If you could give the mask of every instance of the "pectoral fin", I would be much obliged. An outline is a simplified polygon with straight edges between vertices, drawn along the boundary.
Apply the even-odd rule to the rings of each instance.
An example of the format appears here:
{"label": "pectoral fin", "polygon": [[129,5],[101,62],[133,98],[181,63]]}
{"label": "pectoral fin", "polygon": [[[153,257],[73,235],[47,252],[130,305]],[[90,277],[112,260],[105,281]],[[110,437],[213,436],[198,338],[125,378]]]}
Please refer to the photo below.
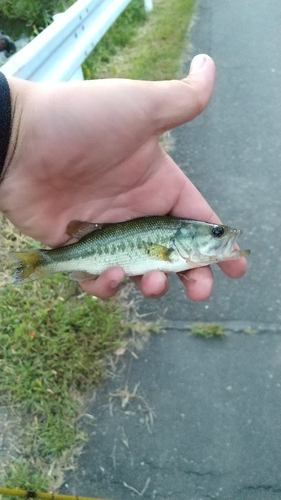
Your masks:
{"label": "pectoral fin", "polygon": [[164,246],[156,244],[150,243],[148,243],[146,249],[146,255],[152,258],[161,260],[166,261],[170,261],[170,255],[173,250],[172,248],[168,248]]}

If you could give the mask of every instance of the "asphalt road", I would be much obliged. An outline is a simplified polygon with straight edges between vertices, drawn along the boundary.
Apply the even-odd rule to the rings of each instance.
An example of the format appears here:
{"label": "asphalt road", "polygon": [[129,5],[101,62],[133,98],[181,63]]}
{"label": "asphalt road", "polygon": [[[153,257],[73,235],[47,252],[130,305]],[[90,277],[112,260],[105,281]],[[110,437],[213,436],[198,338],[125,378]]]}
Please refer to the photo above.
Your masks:
{"label": "asphalt road", "polygon": [[[125,356],[123,369],[98,394],[89,411],[95,418],[89,427],[90,440],[79,460],[79,470],[68,475],[63,491],[78,495],[107,497],[113,500],[127,500],[135,498],[170,500],[278,500],[281,496],[281,434],[280,430],[281,400],[281,339],[280,335],[281,263],[280,259],[281,241],[280,221],[281,207],[280,147],[281,131],[281,89],[280,46],[281,0],[201,0],[198,4],[191,36],[192,54],[204,52],[210,54],[217,64],[217,82],[215,95],[207,111],[191,123],[173,130],[175,146],[172,155],[202,192],[226,224],[243,229],[240,246],[252,249],[247,276],[234,282],[215,269],[216,283],[212,298],[206,303],[199,304],[188,301],[180,284],[173,278],[169,294],[158,301],[141,300],[140,309],[150,321],[160,317],[166,318],[165,333],[151,336],[136,359]],[[227,330],[227,338],[212,340],[197,338],[188,334],[188,327],[197,322],[220,322]],[[126,387],[136,395],[125,406],[125,400],[115,396],[109,405],[109,393],[117,393]],[[244,330],[257,332],[251,336]],[[188,61],[182,71],[187,72]]]}

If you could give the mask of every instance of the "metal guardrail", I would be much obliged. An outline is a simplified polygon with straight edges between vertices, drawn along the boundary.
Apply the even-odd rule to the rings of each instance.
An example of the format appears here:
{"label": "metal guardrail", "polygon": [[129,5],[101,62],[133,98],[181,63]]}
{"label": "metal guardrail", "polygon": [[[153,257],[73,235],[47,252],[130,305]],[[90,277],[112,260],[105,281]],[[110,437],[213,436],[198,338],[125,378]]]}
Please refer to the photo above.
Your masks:
{"label": "metal guardrail", "polygon": [[[7,76],[13,76],[36,82],[56,82],[83,79],[81,64],[91,51],[130,2],[130,0],[79,0],[64,12],[56,15],[53,22],[34,39],[14,55],[1,67],[1,71]],[[152,0],[144,0],[146,11],[150,11],[152,7]]]}

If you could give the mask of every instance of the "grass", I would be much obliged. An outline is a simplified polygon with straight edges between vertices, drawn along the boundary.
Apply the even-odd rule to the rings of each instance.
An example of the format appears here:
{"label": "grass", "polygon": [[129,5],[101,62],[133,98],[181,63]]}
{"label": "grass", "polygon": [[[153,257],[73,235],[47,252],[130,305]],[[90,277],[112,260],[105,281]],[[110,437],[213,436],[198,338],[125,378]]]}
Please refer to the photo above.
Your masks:
{"label": "grass", "polygon": [[[0,402],[0,426],[11,429],[6,438],[6,451],[4,456],[0,456],[0,480],[5,486],[44,490],[57,488],[62,481],[64,467],[70,467],[85,438],[79,424],[85,410],[85,397],[87,390],[102,380],[106,373],[106,356],[121,345],[123,336],[129,329],[117,300],[104,302],[85,295],[77,285],[59,276],[14,288],[8,284],[10,274],[6,272],[8,251],[15,251],[27,246],[37,247],[38,243],[18,233],[9,222],[0,217]],[[142,0],[133,0],[125,11],[83,64],[85,78],[97,78],[120,77],[156,80],[174,78],[177,74],[186,36],[186,32],[194,6],[194,0],[154,0],[154,10],[146,18]]]}
{"label": "grass", "polygon": [[8,404],[11,399],[21,405],[22,410],[29,413],[37,423],[29,428],[29,439],[46,459],[51,460],[64,452],[67,447],[76,444],[78,434],[75,423],[79,411],[79,406],[73,395],[78,391],[82,393],[99,382],[105,375],[105,354],[114,350],[120,345],[120,341],[126,330],[117,301],[101,302],[81,293],[78,287],[69,283],[68,278],[57,277],[45,281],[44,285],[36,283],[31,292],[29,285],[18,288],[7,287],[2,294],[0,304],[0,320],[1,324],[0,339],[1,350],[0,355],[1,368],[0,375],[0,382],[2,401]]}
{"label": "grass", "polygon": [[193,325],[191,329],[191,334],[193,335],[202,337],[207,339],[214,338],[214,337],[219,338],[223,337],[227,335],[226,331],[223,329],[221,325],[215,323],[211,324],[207,324],[200,323]]}
{"label": "grass", "polygon": [[99,78],[99,74],[100,68],[106,67],[112,57],[117,54],[118,51],[128,45],[132,40],[137,31],[138,27],[143,25],[146,19],[146,14],[144,8],[144,4],[143,0],[132,0],[128,6],[115,22],[113,26],[109,29],[102,39],[84,62],[83,67],[84,78],[87,79]]}
{"label": "grass", "polygon": [[[116,24],[123,21],[121,16],[117,22],[91,53],[82,66],[86,78],[111,78],[111,77],[154,80],[168,79],[175,78],[179,70],[180,62],[186,40],[186,33],[194,8],[195,0],[154,0],[154,9],[149,15],[146,23],[144,25],[143,1],[134,0],[128,8],[132,8],[132,22],[126,25],[126,48],[119,50],[124,45],[116,43],[115,34]],[[135,31],[136,36],[132,36]]]}
{"label": "grass", "polygon": [[254,330],[250,328],[249,329],[245,329],[244,332],[245,333],[249,335],[256,335],[257,332]]}
{"label": "grass", "polygon": [[[29,491],[48,491],[48,480],[47,476],[37,472],[35,467],[28,466],[20,460],[11,466],[8,473],[5,487],[13,489],[13,488],[26,489]],[[18,498],[14,496],[9,496],[10,500]]]}

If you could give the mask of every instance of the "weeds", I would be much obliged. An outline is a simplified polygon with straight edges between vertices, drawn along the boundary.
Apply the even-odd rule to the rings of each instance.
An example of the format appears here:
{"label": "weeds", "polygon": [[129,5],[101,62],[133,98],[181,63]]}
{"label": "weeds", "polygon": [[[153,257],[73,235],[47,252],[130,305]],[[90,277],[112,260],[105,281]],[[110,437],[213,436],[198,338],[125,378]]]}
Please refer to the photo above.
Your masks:
{"label": "weeds", "polygon": [[199,323],[194,325],[193,325],[191,329],[191,334],[196,336],[200,336],[206,338],[223,337],[227,335],[226,331],[223,329],[221,325],[213,323],[214,324],[207,324]]}
{"label": "weeds", "polygon": [[[0,11],[0,15],[5,19],[16,19],[16,25],[18,21],[22,21],[27,26],[32,26],[36,25],[39,30],[45,27],[52,22],[52,17],[55,13],[63,11],[70,7],[76,0],[1,0]],[[13,28],[10,34],[13,36]],[[10,22],[11,27],[14,25]]]}
{"label": "weeds", "polygon": [[[48,487],[48,481],[47,476],[40,473],[33,467],[28,466],[20,460],[13,464],[10,468],[7,474],[6,487],[11,488],[27,489],[29,491],[47,491]],[[10,500],[14,500],[19,497],[13,496],[9,496]]]}
{"label": "weeds", "polygon": [[78,408],[73,394],[77,391],[84,393],[90,387],[98,383],[105,375],[105,355],[117,348],[126,330],[119,307],[115,301],[101,302],[81,293],[76,284],[70,284],[66,278],[56,277],[31,287],[27,285],[19,288],[6,287],[1,296],[0,307],[0,320],[1,324],[0,337],[0,359],[1,367],[0,376],[1,398],[7,405],[11,399],[21,405],[22,409],[36,418],[36,425],[30,426],[33,428],[31,440],[43,456],[52,458],[61,454],[67,447],[75,444],[77,439],[77,430],[75,424]]}
{"label": "weeds", "polygon": [[117,53],[118,49],[122,49],[130,43],[136,33],[138,27],[144,24],[146,17],[143,0],[132,0],[122,14],[118,18],[113,25],[107,32],[88,57],[83,64],[83,72],[86,79],[99,78],[99,68],[106,66],[109,62],[111,57]]}
{"label": "weeds", "polygon": [[245,333],[249,335],[256,335],[257,332],[253,329],[251,328],[247,328],[249,329],[245,329],[244,332]]}

